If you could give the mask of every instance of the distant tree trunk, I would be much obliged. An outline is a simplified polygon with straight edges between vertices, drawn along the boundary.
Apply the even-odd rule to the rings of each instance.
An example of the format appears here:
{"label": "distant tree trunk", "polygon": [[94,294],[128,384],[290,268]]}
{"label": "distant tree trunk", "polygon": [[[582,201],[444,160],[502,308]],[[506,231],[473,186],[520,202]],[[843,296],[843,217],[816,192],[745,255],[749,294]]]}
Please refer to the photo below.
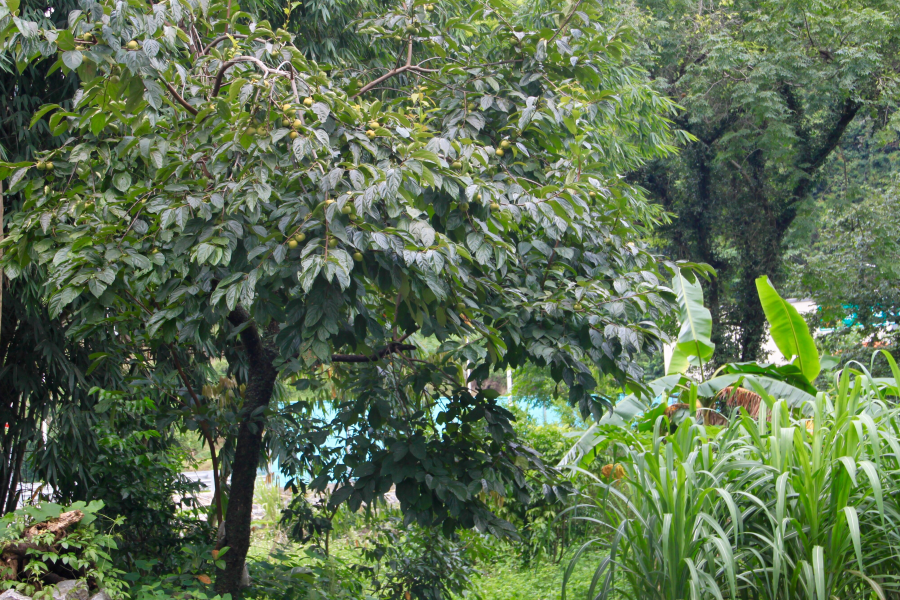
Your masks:
{"label": "distant tree trunk", "polygon": [[[5,215],[4,202],[3,185],[1,180],[0,182],[0,242],[4,241],[4,217]],[[3,308],[3,288],[4,274],[2,269],[0,269],[0,322],[2,322]],[[2,341],[2,327],[0,327],[0,341]],[[0,250],[0,257],[1,259],[3,254]]]}
{"label": "distant tree trunk", "polygon": [[[18,488],[22,463],[29,431],[29,423],[26,404],[21,395],[13,386],[11,377],[0,378],[0,514],[5,514],[15,510],[18,500]],[[15,354],[15,341],[18,321],[14,312],[8,308],[5,315],[0,315],[0,369],[12,362]]]}
{"label": "distant tree trunk", "polygon": [[713,325],[711,338],[716,347],[713,364],[721,364],[731,359],[731,348],[734,344],[728,337],[728,331],[724,325],[727,310],[722,301],[721,281],[727,277],[728,264],[717,256],[713,244],[713,230],[716,204],[712,190],[712,174],[710,164],[714,156],[707,142],[699,141],[682,150],[691,168],[691,177],[695,192],[690,203],[679,202],[677,189],[673,191],[667,164],[662,161],[655,162],[647,168],[640,180],[660,202],[665,210],[676,215],[674,222],[662,230],[672,243],[671,251],[676,259],[696,261],[708,264],[717,270],[718,275],[703,283],[705,305],[710,309]]}
{"label": "distant tree trunk", "polygon": [[224,536],[218,545],[230,547],[223,558],[226,568],[217,572],[215,588],[218,593],[237,595],[241,588],[241,581],[250,542],[252,509],[254,489],[265,424],[264,412],[272,397],[277,376],[274,364],[276,353],[270,342],[260,332],[245,309],[239,306],[228,317],[233,326],[245,325],[240,335],[248,361],[248,377],[232,465],[230,494],[224,525]]}

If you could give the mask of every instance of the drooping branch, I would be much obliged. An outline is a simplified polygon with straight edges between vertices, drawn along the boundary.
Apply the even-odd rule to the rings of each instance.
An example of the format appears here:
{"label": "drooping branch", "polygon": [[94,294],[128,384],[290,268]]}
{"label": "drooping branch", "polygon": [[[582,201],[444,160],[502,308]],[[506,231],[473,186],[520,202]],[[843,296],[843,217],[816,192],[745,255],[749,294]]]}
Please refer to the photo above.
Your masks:
{"label": "drooping branch", "polygon": [[399,338],[389,343],[386,347],[372,355],[359,355],[337,354],[331,356],[332,362],[355,363],[376,362],[391,354],[407,351],[416,350],[416,346],[403,343],[418,330],[418,326]]}
{"label": "drooping branch", "polygon": [[[218,462],[215,445],[215,438],[207,420],[198,420],[199,427],[206,440],[210,450],[210,455],[212,464],[214,489],[214,501],[216,508],[216,514],[219,524],[224,520],[220,483],[220,476]],[[181,379],[197,407],[201,406],[200,400],[193,388],[172,346],[167,345],[172,358]]]}
{"label": "drooping branch", "polygon": [[[218,459],[215,448],[215,438],[207,420],[198,420],[198,425],[209,447],[213,469],[214,499],[217,519],[221,523],[224,518],[220,485]],[[192,387],[176,353],[171,344],[166,344],[180,378],[184,384],[189,394],[195,402],[195,406],[200,407],[202,403]],[[131,300],[149,314],[153,314],[149,308],[138,300],[134,295],[126,291]],[[168,394],[186,409],[189,408],[181,398],[172,394]]]}
{"label": "drooping branch", "polygon": [[370,356],[362,355],[334,354],[331,358],[332,362],[345,363],[359,363],[376,362],[391,354],[406,351],[417,350],[417,346],[409,344],[404,344],[397,342],[391,342],[383,349]]}

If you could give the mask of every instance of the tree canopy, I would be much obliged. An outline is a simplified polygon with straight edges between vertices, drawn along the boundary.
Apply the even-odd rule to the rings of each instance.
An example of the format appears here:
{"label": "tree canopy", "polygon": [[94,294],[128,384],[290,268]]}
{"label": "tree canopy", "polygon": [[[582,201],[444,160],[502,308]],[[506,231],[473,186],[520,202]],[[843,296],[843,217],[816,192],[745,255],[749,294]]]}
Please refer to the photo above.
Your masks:
{"label": "tree canopy", "polygon": [[[337,484],[331,503],[366,504],[395,485],[406,516],[426,524],[510,532],[479,497],[481,492],[528,494],[522,470],[541,461],[518,444],[495,392],[475,386],[493,370],[531,363],[549,367],[584,414],[601,410],[589,364],[624,381],[636,376],[631,359],[664,339],[654,321],[669,304],[660,261],[640,242],[644,231],[663,217],[621,174],[672,151],[671,104],[648,87],[641,71],[622,63],[629,33],[609,24],[598,6],[578,4],[525,13],[502,2],[396,2],[356,23],[371,45],[397,56],[391,68],[381,73],[320,67],[294,45],[291,34],[226,2],[83,2],[61,29],[17,16],[17,0],[0,5],[0,39],[19,65],[56,58],[49,72],[77,73],[82,84],[70,109],[48,104],[31,119],[67,139],[61,147],[0,168],[10,191],[23,199],[2,245],[4,273],[14,279],[42,273],[50,316],[65,315],[71,336],[106,330],[121,343],[120,349],[94,354],[92,368],[124,373],[135,394],[154,393],[204,430],[213,426],[215,392],[203,385],[210,361],[224,357],[234,378],[233,412],[237,425],[223,544],[230,548],[216,588],[235,592],[248,546],[253,488],[273,391],[280,380],[306,390],[328,379],[349,393],[332,423],[346,440],[347,454],[319,462],[314,488]],[[435,337],[439,352],[417,357],[412,340]],[[320,432],[305,431],[312,453],[322,442]]]}
{"label": "tree canopy", "polygon": [[754,281],[763,274],[780,280],[783,275],[784,239],[800,209],[805,206],[823,165],[855,118],[871,116],[879,128],[891,123],[897,96],[897,52],[900,39],[899,5],[892,0],[795,2],[650,0],[641,2],[646,61],[656,81],[685,108],[675,122],[697,139],[676,156],[657,161],[643,171],[640,178],[664,208],[678,216],[664,231],[667,248],[674,256],[704,261],[720,273],[709,288],[710,309],[716,322],[716,361],[756,359],[765,333],[763,311],[756,299]]}

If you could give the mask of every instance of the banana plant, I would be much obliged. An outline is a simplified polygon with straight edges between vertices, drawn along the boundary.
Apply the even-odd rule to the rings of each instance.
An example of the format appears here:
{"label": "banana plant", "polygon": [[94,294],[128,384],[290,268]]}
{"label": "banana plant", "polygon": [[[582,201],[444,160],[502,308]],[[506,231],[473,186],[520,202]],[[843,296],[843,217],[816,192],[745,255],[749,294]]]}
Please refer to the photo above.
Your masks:
{"label": "banana plant", "polygon": [[[594,425],[582,434],[560,463],[560,467],[572,466],[585,467],[593,461],[599,449],[608,441],[603,432],[608,426],[623,426],[640,419],[645,429],[650,426],[670,397],[675,396],[687,403],[689,410],[710,411],[714,399],[727,387],[741,387],[785,402],[793,410],[811,410],[817,391],[813,384],[821,369],[821,362],[811,333],[797,310],[779,295],[766,276],[756,281],[759,295],[776,346],[784,356],[786,364],[755,362],[735,362],[722,365],[706,379],[704,370],[716,347],[711,340],[712,322],[710,311],[703,305],[703,293],[700,280],[689,273],[677,270],[672,285],[677,297],[679,333],[666,367],[666,376],[646,383],[644,390],[625,396]],[[872,381],[871,385],[879,386],[883,391],[897,385],[890,381]]]}
{"label": "banana plant", "polygon": [[677,295],[677,303],[680,328],[676,344],[667,366],[667,374],[685,372],[691,365],[702,369],[704,364],[712,357],[715,347],[711,340],[712,328],[711,312],[703,305],[703,292],[698,278],[689,279],[683,271],[678,269],[673,279],[673,288]]}
{"label": "banana plant", "polygon": [[795,307],[782,298],[771,284],[765,275],[756,280],[757,291],[767,320],[770,325],[770,333],[777,347],[784,357],[797,366],[810,383],[815,380],[821,369],[818,350],[804,320]]}

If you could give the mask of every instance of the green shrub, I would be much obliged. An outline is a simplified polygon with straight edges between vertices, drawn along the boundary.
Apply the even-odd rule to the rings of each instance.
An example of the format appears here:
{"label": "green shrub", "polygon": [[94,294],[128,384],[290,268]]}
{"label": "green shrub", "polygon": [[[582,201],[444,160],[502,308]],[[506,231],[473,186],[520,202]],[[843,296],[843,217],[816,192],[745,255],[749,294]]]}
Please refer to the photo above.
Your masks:
{"label": "green shrub", "polygon": [[[77,502],[66,508],[56,504],[46,503],[41,506],[28,506],[0,518],[0,550],[14,544],[28,543],[27,561],[17,575],[4,568],[0,573],[0,590],[14,589],[23,594],[37,599],[52,598],[53,587],[47,584],[53,574],[58,577],[84,579],[92,589],[104,589],[113,598],[122,597],[126,584],[121,578],[122,572],[114,567],[109,553],[118,549],[112,533],[100,531],[96,525],[103,506],[103,502]],[[36,525],[57,519],[63,512],[80,511],[84,514],[79,522],[67,528],[60,539],[51,531],[44,530],[23,540],[26,530]]]}
{"label": "green shrub", "polygon": [[[532,484],[532,491],[526,503],[514,497],[492,499],[497,515],[515,525],[520,539],[510,542],[523,564],[531,564],[547,556],[554,562],[560,561],[566,549],[575,540],[582,539],[588,528],[584,523],[572,523],[566,510],[567,497],[571,490],[566,486],[543,485],[546,481],[529,473],[525,475]],[[539,453],[542,461],[548,465],[555,465],[561,460],[571,445],[571,441],[567,436],[568,428],[557,424],[539,425],[528,419],[516,422],[516,429],[523,444]]]}
{"label": "green shrub", "polygon": [[375,600],[365,591],[366,581],[358,569],[342,560],[334,557],[326,556],[316,548],[302,550],[276,551],[267,560],[254,562],[250,566],[254,584],[244,594],[244,598],[264,600]]}
{"label": "green shrub", "polygon": [[57,423],[51,428],[49,442],[32,457],[36,476],[53,488],[53,500],[59,503],[102,501],[104,515],[112,519],[121,518],[117,533],[118,549],[113,558],[117,566],[127,571],[135,570],[137,561],[155,561],[157,575],[176,570],[181,545],[209,543],[215,534],[208,523],[199,518],[200,510],[194,498],[200,483],[189,481],[181,473],[185,452],[171,436],[153,401],[146,397],[133,398],[125,393],[95,389],[98,401],[92,414],[82,413],[70,416],[78,426]]}
{"label": "green shrub", "polygon": [[139,559],[135,561],[136,571],[128,573],[123,577],[132,583],[129,592],[131,600],[167,600],[171,598],[203,600],[231,600],[229,593],[222,596],[212,594],[212,575],[217,567],[221,569],[224,565],[223,557],[230,550],[226,547],[216,551],[210,543],[184,543],[172,547],[170,555],[163,564],[157,559]]}
{"label": "green shrub", "polygon": [[372,581],[376,596],[383,600],[449,600],[456,597],[469,595],[472,585],[472,577],[476,572],[467,548],[458,537],[448,538],[436,530],[410,525],[402,532],[397,528],[398,520],[392,524],[377,529],[367,542],[362,554],[368,563],[376,565],[372,573]]}
{"label": "green shrub", "polygon": [[333,518],[336,511],[329,511],[320,504],[314,505],[302,494],[296,494],[288,505],[283,511],[280,523],[286,530],[290,539],[299,543],[306,543],[314,539],[315,545],[327,546],[325,539],[333,529]]}
{"label": "green shrub", "polygon": [[611,448],[626,474],[623,479],[595,480],[592,498],[578,508],[610,529],[608,541],[601,542],[605,552],[588,597],[674,600],[684,598],[733,598],[776,599],[875,598],[900,592],[900,502],[893,492],[900,481],[900,410],[886,404],[872,379],[860,374],[853,380],[846,370],[831,394],[820,393],[804,415],[767,396],[756,421],[745,414],[714,435],[689,418],[671,436],[658,436],[668,423],[663,415],[656,422],[656,435],[648,446],[639,442],[622,428]]}

